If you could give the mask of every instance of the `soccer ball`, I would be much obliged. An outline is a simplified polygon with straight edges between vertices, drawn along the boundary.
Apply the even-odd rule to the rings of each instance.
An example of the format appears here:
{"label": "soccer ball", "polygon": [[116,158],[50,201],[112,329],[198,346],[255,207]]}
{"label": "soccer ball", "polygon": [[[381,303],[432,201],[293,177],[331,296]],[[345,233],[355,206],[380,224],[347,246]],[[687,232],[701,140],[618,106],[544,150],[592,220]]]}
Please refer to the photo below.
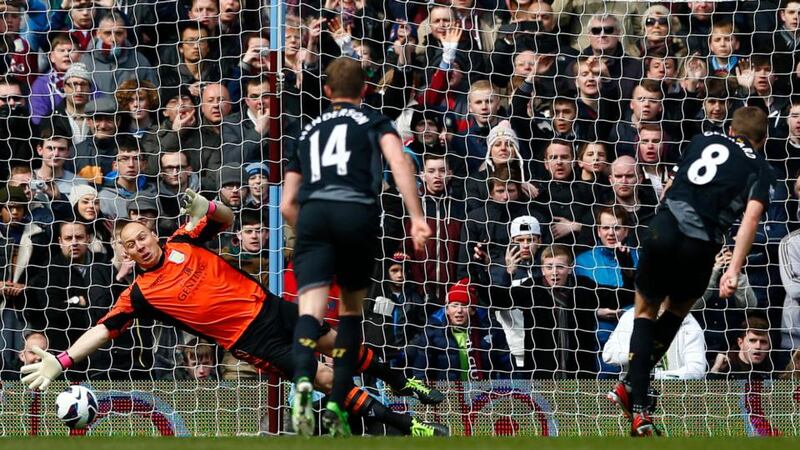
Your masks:
{"label": "soccer ball", "polygon": [[98,408],[97,401],[92,391],[83,386],[78,385],[74,385],[58,395],[56,400],[57,410],[57,416],[69,427],[75,429],[81,429],[93,422],[97,414]]}

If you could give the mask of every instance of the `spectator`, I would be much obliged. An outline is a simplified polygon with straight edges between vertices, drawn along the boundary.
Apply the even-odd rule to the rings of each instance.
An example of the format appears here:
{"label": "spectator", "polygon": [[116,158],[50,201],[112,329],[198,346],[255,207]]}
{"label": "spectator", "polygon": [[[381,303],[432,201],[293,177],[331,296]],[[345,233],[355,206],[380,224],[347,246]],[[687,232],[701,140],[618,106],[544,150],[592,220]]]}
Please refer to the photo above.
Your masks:
{"label": "spectator", "polygon": [[66,220],[84,223],[89,229],[93,237],[90,243],[90,249],[93,253],[109,255],[113,254],[113,249],[111,245],[112,239],[112,223],[105,218],[100,208],[100,201],[96,189],[88,185],[82,184],[74,185],[68,195],[69,202],[72,208],[72,215],[68,216]]}
{"label": "spectator", "polygon": [[[27,299],[25,313],[32,328],[43,330],[53,350],[61,351],[67,348],[87,329],[93,324],[88,310],[92,300],[88,294],[92,284],[110,283],[111,278],[110,267],[102,258],[89,251],[89,244],[91,240],[90,230],[85,224],[74,222],[61,224],[58,234],[59,251],[54,254],[49,264],[30,279],[26,293]],[[79,368],[68,375],[71,379],[81,379],[86,376]]]}
{"label": "spectator", "polygon": [[185,153],[178,151],[161,153],[160,157],[158,189],[158,205],[163,214],[159,219],[159,236],[170,236],[178,227],[181,206],[179,200],[186,189],[191,189],[198,193],[200,186],[199,176],[193,171]]}
{"label": "spectator", "polygon": [[245,208],[265,211],[269,200],[269,190],[268,186],[269,180],[269,169],[265,163],[255,162],[247,165],[244,170],[247,177],[247,185],[249,194],[244,203]]}
{"label": "spectator", "polygon": [[6,342],[4,350],[16,351],[16,361],[9,365],[4,365],[0,371],[0,379],[10,381],[18,381],[21,375],[18,369],[22,366],[36,363],[41,361],[41,358],[32,350],[35,345],[45,351],[49,348],[47,339],[45,335],[38,331],[25,331],[23,334],[23,345],[18,350],[8,346],[14,344],[11,342]]}
{"label": "spectator", "polygon": [[21,34],[22,19],[24,14],[25,3],[21,1],[7,0],[0,7],[3,18],[0,22],[0,51],[4,56],[1,61],[4,67],[3,74],[14,77],[26,86],[26,90],[30,90],[30,85],[39,73],[37,55],[31,48],[29,43]]}
{"label": "spectator", "polygon": [[193,338],[186,344],[177,349],[182,354],[184,363],[183,368],[186,379],[191,380],[203,381],[216,379],[218,375],[217,370],[217,347],[200,338]]}
{"label": "spectator", "polygon": [[120,84],[115,96],[119,109],[128,114],[121,114],[122,120],[120,131],[130,134],[139,141],[139,146],[147,156],[148,162],[149,175],[157,175],[160,146],[157,136],[158,126],[154,119],[159,103],[158,91],[149,81],[127,80]]}
{"label": "spectator", "polygon": [[790,104],[787,109],[786,126],[788,136],[784,139],[776,136],[778,138],[769,137],[765,146],[765,157],[774,169],[779,180],[785,180],[786,189],[790,192],[794,190],[794,186],[797,174],[800,170],[800,97],[793,97]]}
{"label": "spectator", "polygon": [[81,58],[87,69],[92,75],[94,85],[99,95],[113,95],[123,81],[134,79],[142,81],[147,80],[154,86],[159,86],[159,78],[153,67],[144,55],[137,51],[135,47],[128,41],[128,27],[124,18],[119,11],[112,10],[98,19],[97,40],[94,49]]}
{"label": "spectator", "polygon": [[52,118],[45,117],[39,122],[45,124],[50,123],[52,128],[62,130],[68,130],[72,132],[72,142],[76,147],[87,139],[91,134],[90,125],[93,115],[86,112],[86,108],[91,99],[91,95],[94,91],[93,79],[85,64],[78,62],[73,62],[65,72],[63,85],[64,95],[63,101],[55,104]]}
{"label": "spectator", "polygon": [[[610,81],[606,83],[600,88],[603,92],[602,97],[612,100],[630,98],[636,81],[640,79],[642,74],[642,66],[638,61],[625,53],[621,40],[624,31],[618,17],[612,14],[598,13],[592,16],[583,32],[589,35],[589,47],[584,48],[580,55],[587,57],[603,58],[602,69]],[[576,70],[578,74],[582,70]]]}
{"label": "spectator", "polygon": [[377,350],[382,359],[394,367],[407,367],[411,364],[406,358],[406,350],[411,342],[423,332],[427,322],[425,302],[408,279],[408,255],[401,252],[397,252],[384,262],[385,270],[381,282],[375,285],[372,294],[364,305],[364,330],[365,342]]}
{"label": "spectator", "polygon": [[128,218],[127,201],[139,195],[154,199],[158,196],[155,186],[149,182],[144,173],[147,165],[147,161],[134,141],[121,141],[114,161],[113,170],[105,179],[103,187],[99,194],[101,209],[109,218]]}
{"label": "spectator", "polygon": [[662,198],[665,187],[669,181],[672,164],[669,164],[666,159],[667,153],[666,149],[667,145],[664,141],[661,126],[653,124],[642,124],[639,128],[638,134],[637,151],[637,159],[645,180],[651,184],[658,199]]}
{"label": "spectator", "polygon": [[[629,215],[625,209],[618,206],[613,208],[601,208],[597,210],[596,216],[598,243],[594,248],[578,255],[575,261],[575,276],[589,278],[601,289],[612,292],[611,296],[598,296],[600,301],[595,311],[597,323],[597,339],[601,348],[605,345],[612,331],[616,328],[619,319],[626,309],[633,304],[635,287],[634,282],[635,271],[639,257],[636,248],[628,245],[628,238],[632,225]],[[602,365],[602,372],[616,372],[613,367]]]}
{"label": "spectator", "polygon": [[613,130],[613,124],[619,120],[620,114],[618,105],[612,99],[619,98],[618,94],[613,95],[601,94],[600,76],[609,77],[608,70],[602,61],[596,57],[580,56],[574,65],[572,74],[575,78],[575,82],[577,89],[577,117],[575,127],[582,138],[588,141],[595,141],[604,139]]}
{"label": "spectator", "polygon": [[22,85],[16,80],[9,77],[0,77],[0,179],[7,180],[10,172],[11,166],[29,162],[32,158],[31,137],[38,135],[38,129],[30,120],[27,99],[23,94]]}
{"label": "spectator", "polygon": [[217,182],[217,172],[221,165],[221,126],[225,117],[229,115],[231,111],[230,97],[226,88],[218,83],[211,83],[204,86],[202,93],[200,127],[192,124],[196,119],[191,119],[189,114],[176,116],[179,120],[173,120],[173,126],[171,130],[163,130],[160,135],[162,148],[169,150],[180,150],[186,152],[191,165],[200,175],[202,188],[206,195],[210,195],[218,189]]}
{"label": "spectator", "polygon": [[590,207],[594,202],[590,191],[581,191],[573,189],[574,175],[574,151],[571,143],[554,139],[551,144],[546,148],[544,165],[549,179],[541,184],[541,192],[538,200],[549,206],[553,221],[550,226],[553,242],[562,243],[573,243],[586,240],[580,237],[585,224],[591,223],[590,214]]}
{"label": "spectator", "polygon": [[610,137],[611,142],[615,143],[615,158],[624,155],[632,156],[636,155],[636,147],[639,127],[645,123],[653,124],[662,119],[663,108],[662,104],[663,96],[661,83],[647,79],[641,81],[633,90],[633,96],[630,102],[630,115],[626,114],[615,126]]}
{"label": "spectator", "polygon": [[732,245],[727,245],[722,248],[715,258],[715,262],[706,292],[695,304],[692,309],[695,317],[705,331],[706,346],[709,351],[716,352],[727,352],[729,348],[729,341],[736,337],[731,335],[732,328],[731,324],[739,323],[745,319],[746,309],[758,307],[756,295],[751,286],[747,275],[744,271],[739,274],[737,291],[734,295],[733,302],[728,298],[721,298],[719,291],[719,280],[732,259]]}
{"label": "spectator", "polygon": [[782,308],[781,335],[781,348],[795,350],[800,348],[800,282],[800,241],[798,237],[800,232],[795,231],[782,239],[779,248],[779,261],[781,280],[786,293]]}
{"label": "spectator", "polygon": [[114,97],[101,97],[89,103],[86,107],[85,112],[91,136],[75,146],[75,171],[81,177],[95,184],[102,184],[104,179],[111,176],[114,170],[114,161],[118,153],[119,141],[124,141],[129,145],[138,145],[132,138],[116,137],[121,125],[121,115],[117,114],[117,105]]}
{"label": "spectator", "polygon": [[527,181],[531,178],[531,174],[519,150],[520,144],[516,134],[507,120],[499,123],[488,132],[487,143],[488,150],[478,172],[466,179],[467,210],[470,211],[483,204],[489,197],[487,186],[487,180],[496,176],[497,171],[502,167],[518,181],[522,190],[521,194],[532,200],[538,193],[537,189]]}
{"label": "spectator", "polygon": [[57,132],[48,128],[41,128],[40,142],[36,147],[36,152],[41,160],[41,164],[40,168],[34,171],[34,180],[53,184],[58,188],[53,195],[57,197],[60,192],[68,193],[74,185],[87,184],[86,180],[76,177],[74,173],[64,168],[65,164],[70,160],[70,139],[66,136],[57,134]]}
{"label": "spectator", "polygon": [[247,81],[245,103],[248,107],[241,112],[232,114],[228,121],[222,122],[222,139],[224,144],[222,158],[222,165],[260,162],[266,160],[269,155],[270,140],[279,139],[278,135],[269,137],[270,107],[271,94],[268,79],[264,78],[251,78]]}
{"label": "spectator", "polygon": [[50,51],[47,56],[51,69],[49,73],[44,74],[36,78],[31,85],[31,99],[30,99],[32,122],[38,126],[43,118],[49,117],[58,105],[62,103],[66,96],[64,88],[66,72],[77,59],[74,43],[68,34],[57,33],[50,40]]}
{"label": "spectator", "polygon": [[466,215],[463,201],[453,196],[450,180],[452,175],[447,158],[443,155],[427,154],[423,156],[423,192],[422,199],[423,209],[432,233],[422,250],[415,250],[410,240],[405,241],[406,254],[412,255],[411,271],[413,280],[422,286],[421,292],[428,302],[438,306],[444,304],[446,287],[456,280],[458,251],[460,247],[459,238]]}
{"label": "spectator", "polygon": [[456,123],[456,131],[457,135],[452,138],[453,151],[461,158],[461,162],[467,171],[463,172],[461,168],[454,169],[455,173],[460,176],[466,173],[473,174],[477,172],[485,160],[487,151],[486,139],[492,126],[496,124],[498,120],[497,116],[500,105],[494,88],[488,81],[482,80],[471,85],[468,96],[469,114],[466,121]]}
{"label": "spectator", "polygon": [[496,328],[489,328],[476,312],[477,300],[475,290],[465,278],[449,288],[446,298],[446,306],[437,314],[431,317],[431,322],[425,329],[408,347],[409,357],[415,377],[431,381],[443,380],[462,381],[507,378],[511,369],[508,350],[503,333],[498,332]]}
{"label": "spectator", "polygon": [[5,370],[16,367],[17,359],[16,351],[23,348],[23,339],[22,332],[24,325],[21,313],[24,303],[25,279],[20,278],[24,273],[16,269],[20,267],[24,268],[25,263],[20,256],[20,243],[27,227],[23,221],[26,215],[28,200],[21,187],[4,186],[0,191],[0,261],[0,297],[4,303],[0,317],[2,324],[0,331],[3,340],[6,344],[2,349],[2,365]]}
{"label": "spectator", "polygon": [[93,1],[87,0],[62,0],[60,8],[56,8],[51,18],[51,27],[55,30],[63,30],[67,31],[76,44],[76,49],[78,56],[94,49],[96,44],[95,39],[96,30],[95,25],[95,13],[101,10],[95,7]]}
{"label": "spectator", "polygon": [[241,55],[241,59],[234,70],[232,78],[226,85],[231,95],[232,100],[237,101],[242,97],[242,93],[246,90],[246,85],[252,79],[265,79],[270,67],[269,55],[270,49],[269,37],[258,33],[248,33],[242,39],[244,46],[244,51]]}
{"label": "spectator", "polygon": [[219,172],[219,184],[220,186],[216,200],[220,201],[234,211],[238,211],[242,208],[243,200],[248,194],[248,184],[243,182],[244,175],[242,169],[238,167],[228,166],[223,166]]}
{"label": "spectator", "polygon": [[601,204],[616,206],[621,206],[628,212],[632,219],[631,224],[634,233],[631,237],[634,244],[639,242],[639,231],[654,214],[659,201],[654,189],[650,183],[643,183],[643,178],[642,170],[631,156],[620,156],[611,165],[611,173],[610,178],[613,195]]}
{"label": "spectator", "polygon": [[733,109],[733,93],[729,84],[725,80],[715,79],[712,78],[706,81],[706,95],[702,102],[702,107],[693,118],[695,120],[685,121],[684,136],[693,136],[700,133],[709,132],[714,132],[725,133],[729,124],[729,118]]}
{"label": "spectator", "polygon": [[712,379],[772,379],[775,364],[769,332],[769,324],[764,318],[750,315],[739,327],[740,334],[736,339],[736,347],[730,351],[717,354],[707,376]]}
{"label": "spectator", "polygon": [[643,29],[642,30],[642,36],[635,44],[634,48],[629,53],[633,56],[651,56],[655,54],[674,55],[685,52],[685,49],[682,43],[677,37],[680,32],[681,26],[680,22],[677,17],[671,16],[670,11],[665,5],[653,5],[644,11],[642,18]]}
{"label": "spectator", "polygon": [[[597,372],[597,340],[595,334],[596,327],[591,306],[597,303],[596,285],[584,277],[576,278],[573,274],[572,250],[566,246],[557,244],[541,250],[541,271],[508,286],[496,285],[481,281],[480,286],[489,285],[488,292],[479,287],[480,296],[501,312],[510,314],[514,338],[510,342],[515,370],[512,376],[516,378],[579,378],[594,377]],[[524,361],[519,361],[519,339],[524,340]],[[522,323],[513,311],[519,311],[522,315]]]}
{"label": "spectator", "polygon": [[143,224],[151,231],[155,233],[157,230],[157,223],[160,216],[160,213],[156,199],[145,195],[137,195],[137,196],[128,200],[127,205],[127,216],[130,220],[137,221]]}
{"label": "spectator", "polygon": [[[675,338],[663,358],[655,367],[654,376],[655,380],[666,379],[701,379],[705,377],[707,365],[705,357],[706,347],[702,328],[692,315],[688,315],[684,320]],[[620,376],[622,377],[628,366],[629,349],[635,314],[634,309],[629,309],[620,318],[619,323],[610,336],[603,349],[603,359],[604,363],[621,366],[622,370]],[[662,304],[660,314],[665,310],[666,306]]]}
{"label": "spectator", "polygon": [[209,57],[211,52],[210,46],[211,32],[205,24],[192,21],[185,21],[180,24],[180,41],[178,45],[179,60],[176,67],[168,64],[159,65],[159,77],[161,81],[160,89],[162,98],[169,99],[178,95],[181,87],[186,87],[193,96],[200,98],[202,83],[217,82],[221,79],[219,68]]}
{"label": "spectator", "polygon": [[717,77],[725,78],[730,75],[735,75],[740,57],[736,54],[740,46],[738,35],[739,31],[732,21],[719,19],[713,21],[711,28],[711,32],[708,39],[708,47],[710,53],[708,63],[709,73]]}
{"label": "spectator", "polygon": [[609,195],[610,187],[608,176],[609,165],[608,162],[608,152],[605,145],[599,142],[585,142],[578,145],[577,164],[580,172],[576,178],[576,188],[591,189],[593,199],[600,199]]}
{"label": "spectator", "polygon": [[236,237],[232,246],[222,248],[220,252],[221,256],[234,266],[238,267],[248,274],[261,281],[264,286],[269,285],[269,252],[268,245],[269,229],[263,224],[261,213],[245,209],[241,214],[239,229],[236,233]]}

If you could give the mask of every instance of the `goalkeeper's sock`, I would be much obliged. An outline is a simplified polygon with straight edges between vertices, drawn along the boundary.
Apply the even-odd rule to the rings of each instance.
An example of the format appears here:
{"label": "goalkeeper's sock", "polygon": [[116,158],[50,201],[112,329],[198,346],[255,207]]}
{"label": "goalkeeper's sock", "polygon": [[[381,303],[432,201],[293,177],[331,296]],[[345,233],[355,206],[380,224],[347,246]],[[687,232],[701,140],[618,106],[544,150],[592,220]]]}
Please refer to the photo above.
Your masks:
{"label": "goalkeeper's sock", "polygon": [[356,416],[374,418],[382,423],[396,428],[406,434],[411,434],[412,418],[410,415],[397,413],[388,408],[372,397],[364,391],[356,387],[352,387],[346,396],[345,407],[350,413]]}
{"label": "goalkeeper's sock", "polygon": [[630,395],[632,407],[632,412],[639,413],[646,410],[648,403],[647,395],[651,365],[651,357],[653,353],[653,342],[654,338],[655,324],[652,320],[644,318],[635,318],[630,342],[628,374],[626,380],[631,389]]}
{"label": "goalkeeper's sock", "polygon": [[676,315],[669,310],[665,310],[663,314],[659,317],[655,323],[653,345],[653,352],[651,358],[651,363],[650,368],[651,370],[662,358],[666,353],[679,330],[682,324],[684,319]]}
{"label": "goalkeeper's sock", "polygon": [[334,371],[333,388],[330,395],[330,401],[334,402],[344,407],[345,399],[353,383],[353,378],[357,364],[361,342],[362,315],[354,315],[352,316],[340,316],[339,323],[338,332],[336,337],[332,354],[334,362]]}
{"label": "goalkeeper's sock", "polygon": [[384,381],[395,390],[401,390],[405,385],[407,379],[401,370],[395,369],[380,361],[372,350],[362,345],[359,350],[357,368],[357,373],[365,373],[379,378]]}
{"label": "goalkeeper's sock", "polygon": [[311,315],[302,315],[298,319],[295,329],[292,350],[295,364],[294,381],[304,377],[313,382],[317,371],[317,360],[315,357],[315,350],[320,334],[320,324],[318,320]]}

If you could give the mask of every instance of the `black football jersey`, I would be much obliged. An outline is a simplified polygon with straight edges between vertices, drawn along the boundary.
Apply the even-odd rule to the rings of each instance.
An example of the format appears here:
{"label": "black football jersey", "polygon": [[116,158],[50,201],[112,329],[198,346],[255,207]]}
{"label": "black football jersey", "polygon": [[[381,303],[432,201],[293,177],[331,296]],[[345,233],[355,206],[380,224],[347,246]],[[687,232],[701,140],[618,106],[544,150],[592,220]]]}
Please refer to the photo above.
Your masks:
{"label": "black football jersey", "polygon": [[303,179],[298,200],[301,204],[309,200],[320,200],[374,204],[380,191],[382,179],[382,157],[379,140],[386,133],[397,133],[389,119],[379,113],[348,103],[336,103],[304,127],[299,137],[297,150],[294,157],[289,163],[287,170],[302,173]]}
{"label": "black football jersey", "polygon": [[740,218],[749,200],[757,200],[767,206],[776,177],[772,169],[762,156],[743,138],[729,136],[715,132],[708,132],[693,137],[678,167],[672,186],[667,192],[665,204],[678,220],[681,231],[687,236],[707,241],[723,242],[723,237],[733,222]]}

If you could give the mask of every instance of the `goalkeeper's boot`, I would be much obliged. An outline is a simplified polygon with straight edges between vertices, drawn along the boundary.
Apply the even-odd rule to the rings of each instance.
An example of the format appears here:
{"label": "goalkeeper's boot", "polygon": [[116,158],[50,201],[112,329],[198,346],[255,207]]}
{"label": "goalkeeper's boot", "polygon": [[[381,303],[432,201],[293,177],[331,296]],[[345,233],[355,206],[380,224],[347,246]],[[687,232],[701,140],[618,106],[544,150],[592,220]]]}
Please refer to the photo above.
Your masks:
{"label": "goalkeeper's boot", "polygon": [[632,421],[631,436],[636,437],[645,437],[660,436],[661,432],[654,424],[649,414],[644,412],[635,414]]}
{"label": "goalkeeper's boot", "polygon": [[412,396],[417,398],[423,405],[437,405],[443,402],[445,398],[444,394],[439,390],[427,386],[420,380],[414,377],[412,377],[407,379],[405,384],[401,389],[395,390],[395,393],[402,396]]}
{"label": "goalkeeper's boot", "polygon": [[301,378],[296,382],[294,395],[292,405],[292,424],[296,433],[303,436],[311,436],[315,434],[315,420],[314,411],[312,406],[313,398],[313,386],[307,378]]}
{"label": "goalkeeper's boot", "polygon": [[425,437],[440,436],[450,436],[450,431],[448,426],[446,425],[434,422],[424,422],[415,417],[412,419],[412,423],[410,431],[411,436]]}
{"label": "goalkeeper's boot", "polygon": [[632,416],[631,410],[632,406],[630,398],[630,394],[625,383],[620,381],[612,390],[608,392],[607,397],[610,401],[616,404],[621,410],[626,419],[631,420]]}
{"label": "goalkeeper's boot", "polygon": [[351,435],[351,432],[348,420],[348,413],[335,402],[328,402],[324,410],[323,410],[321,419],[322,425],[332,437],[346,437]]}

